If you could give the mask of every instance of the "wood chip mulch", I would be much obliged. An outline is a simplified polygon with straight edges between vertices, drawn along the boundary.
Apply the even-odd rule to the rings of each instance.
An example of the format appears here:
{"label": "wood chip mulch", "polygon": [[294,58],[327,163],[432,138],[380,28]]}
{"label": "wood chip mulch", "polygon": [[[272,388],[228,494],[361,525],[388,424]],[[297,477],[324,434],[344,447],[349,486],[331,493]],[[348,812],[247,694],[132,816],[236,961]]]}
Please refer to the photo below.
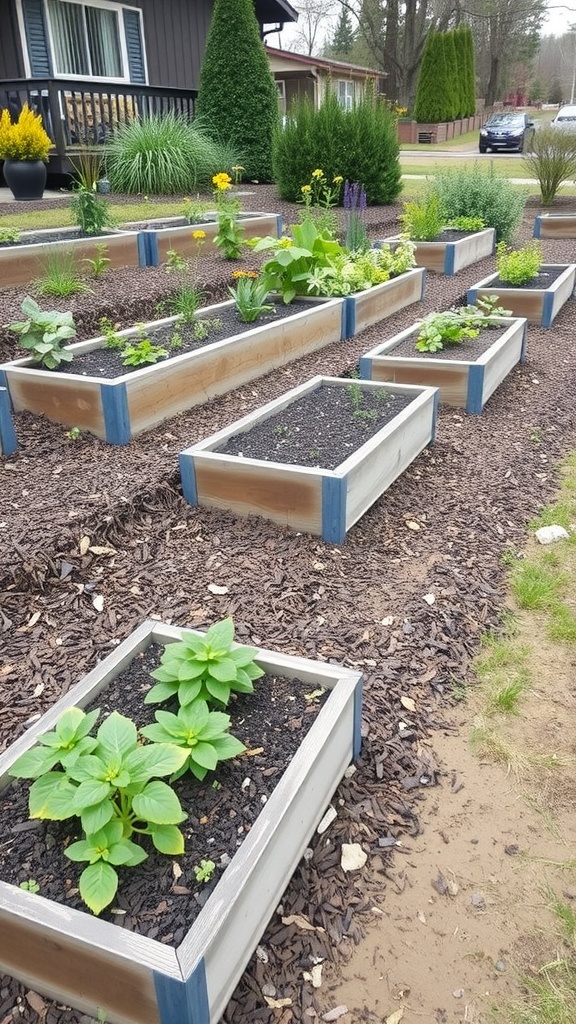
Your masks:
{"label": "wood chip mulch", "polygon": [[[317,958],[348,959],[374,906],[384,903],[389,865],[419,832],[418,807],[430,786],[446,784],[428,745],[431,731],[445,727],[444,714],[454,682],[470,680],[470,663],[485,629],[496,627],[503,604],[503,553],[523,546],[529,519],[555,494],[559,460],[574,446],[576,373],[574,300],[564,307],[551,330],[529,327],[527,363],[515,368],[478,418],[448,407],[441,408],[437,439],[352,529],[343,547],[330,546],[313,536],[293,534],[266,521],[186,506],[179,490],[177,452],[316,373],[349,374],[362,353],[426,313],[463,301],[465,290],[496,268],[491,257],[451,279],[429,275],[426,299],[355,338],[330,346],[204,406],[178,416],[120,449],[85,436],[71,443],[62,427],[23,413],[15,417],[20,451],[0,464],[0,628],[3,659],[0,668],[0,743],[5,746],[147,616],[199,628],[232,614],[240,641],[360,668],[365,674],[364,748],[356,771],[342,782],[332,800],[339,815],[323,836],[315,836],[224,1015],[225,1024],[307,1024],[331,1008],[322,992],[302,977]],[[87,1016],[49,1001],[4,976],[0,981],[0,1024],[23,1019],[29,1024],[87,1024]],[[340,843],[359,841],[370,855],[371,872],[345,874],[340,867]],[[573,242],[543,241],[546,262],[570,262]],[[251,209],[278,209],[270,188],[259,187]],[[373,212],[377,238],[386,219],[393,233],[399,208]],[[122,272],[115,282],[128,308],[133,277]],[[317,930],[282,923],[289,915],[303,915]],[[527,241],[536,209],[530,208],[519,237]],[[267,1005],[271,993],[292,1002],[279,1010]],[[104,598],[103,612],[94,607],[95,596]],[[209,584],[228,589],[212,594]]]}

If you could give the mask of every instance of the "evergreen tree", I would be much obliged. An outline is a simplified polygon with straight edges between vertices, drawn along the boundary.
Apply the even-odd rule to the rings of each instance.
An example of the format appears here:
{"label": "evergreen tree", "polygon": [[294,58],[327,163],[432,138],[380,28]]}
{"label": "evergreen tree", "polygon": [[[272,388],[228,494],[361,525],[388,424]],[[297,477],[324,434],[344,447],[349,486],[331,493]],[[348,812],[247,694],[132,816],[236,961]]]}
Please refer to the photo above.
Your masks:
{"label": "evergreen tree", "polygon": [[458,26],[453,32],[454,46],[456,58],[457,72],[458,104],[458,109],[456,117],[461,118],[467,117],[469,104],[468,95],[468,67],[469,57],[467,40],[463,31],[463,26]]}
{"label": "evergreen tree", "polygon": [[326,55],[334,59],[338,59],[349,58],[355,39],[355,35],[350,15],[346,8],[342,8],[336,25],[333,37],[331,41]]}
{"label": "evergreen tree", "polygon": [[441,37],[444,50],[446,73],[446,113],[450,112],[450,116],[447,116],[446,120],[454,120],[461,116],[460,111],[461,107],[460,98],[460,82],[458,64],[453,30],[452,31],[441,33]]}
{"label": "evergreen tree", "polygon": [[474,116],[476,112],[476,81],[475,58],[474,42],[471,28],[466,24],[463,29],[467,42],[468,55],[467,74],[467,116]]}
{"label": "evergreen tree", "polygon": [[272,138],[279,119],[277,90],[261,38],[252,0],[215,0],[201,73],[196,113],[206,123],[207,129],[215,138],[224,143],[232,143],[241,155],[246,178],[269,181],[272,177]]}
{"label": "evergreen tree", "polygon": [[420,123],[435,123],[451,119],[451,102],[450,97],[447,93],[447,78],[444,46],[441,34],[432,30],[427,38],[420,68],[413,113],[415,120]]}

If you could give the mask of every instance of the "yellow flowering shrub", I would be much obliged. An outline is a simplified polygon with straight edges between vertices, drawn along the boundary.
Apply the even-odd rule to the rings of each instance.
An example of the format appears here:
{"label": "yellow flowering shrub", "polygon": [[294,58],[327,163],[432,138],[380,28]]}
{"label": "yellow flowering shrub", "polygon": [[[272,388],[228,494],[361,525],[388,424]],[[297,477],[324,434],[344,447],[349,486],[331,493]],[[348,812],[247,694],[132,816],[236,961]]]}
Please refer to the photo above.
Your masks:
{"label": "yellow flowering shrub", "polygon": [[5,108],[0,116],[0,159],[31,160],[42,160],[47,161],[52,142],[42,125],[42,116],[35,113],[24,103],[17,121],[13,123],[9,112]]}

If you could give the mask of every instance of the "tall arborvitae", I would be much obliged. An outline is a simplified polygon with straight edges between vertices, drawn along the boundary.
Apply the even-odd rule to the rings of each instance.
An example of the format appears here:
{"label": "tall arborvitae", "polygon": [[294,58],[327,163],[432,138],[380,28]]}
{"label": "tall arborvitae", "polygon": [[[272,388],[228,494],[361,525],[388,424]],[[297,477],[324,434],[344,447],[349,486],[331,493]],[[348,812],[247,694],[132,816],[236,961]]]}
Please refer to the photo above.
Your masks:
{"label": "tall arborvitae", "polygon": [[272,135],[278,124],[278,93],[261,38],[252,0],[215,0],[201,73],[196,113],[205,122],[209,132],[223,142],[231,142],[238,148],[247,178],[270,181],[272,177]]}
{"label": "tall arborvitae", "polygon": [[476,112],[476,81],[475,62],[474,43],[471,27],[466,24],[463,28],[463,33],[467,42],[468,59],[467,66],[467,102],[468,106],[467,113],[468,116],[474,116]]}
{"label": "tall arborvitae", "polygon": [[[447,78],[444,46],[441,34],[431,30],[427,38],[420,68],[413,113],[416,121],[420,123],[434,123],[451,119],[451,102],[447,95]],[[447,107],[450,116],[447,118]]]}
{"label": "tall arborvitae", "polygon": [[446,73],[446,120],[454,120],[461,116],[460,111],[461,107],[460,98],[460,85],[459,72],[453,31],[449,31],[441,34],[444,50]]}
{"label": "tall arborvitae", "polygon": [[468,62],[469,58],[467,42],[464,37],[462,26],[458,26],[452,33],[456,59],[457,72],[458,104],[457,118],[463,118],[468,116],[468,108],[469,104],[468,95]]}

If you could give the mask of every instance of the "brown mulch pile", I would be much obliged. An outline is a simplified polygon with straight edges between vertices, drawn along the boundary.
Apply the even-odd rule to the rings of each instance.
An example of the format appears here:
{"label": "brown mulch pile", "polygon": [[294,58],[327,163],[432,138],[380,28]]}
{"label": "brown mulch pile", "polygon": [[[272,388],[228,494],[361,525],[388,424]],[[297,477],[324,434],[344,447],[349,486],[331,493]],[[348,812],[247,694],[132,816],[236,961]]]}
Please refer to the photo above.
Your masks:
{"label": "brown mulch pile", "polygon": [[[0,742],[5,746],[147,616],[198,628],[232,614],[240,641],[360,668],[365,674],[364,748],[357,771],[341,783],[333,800],[339,816],[299,866],[223,1019],[231,1024],[308,1022],[330,1008],[321,992],[301,977],[316,957],[347,958],[362,934],[364,917],[381,895],[395,838],[418,835],[418,803],[427,787],[441,782],[426,741],[430,730],[440,727],[453,680],[466,680],[482,631],[497,624],[502,601],[502,553],[523,546],[527,520],[554,494],[558,459],[574,446],[576,363],[573,341],[576,313],[573,300],[564,307],[551,330],[529,327],[527,363],[515,368],[478,418],[448,407],[441,408],[437,440],[360,520],[341,547],[329,546],[316,537],[295,534],[262,520],[186,506],[179,491],[177,452],[316,373],[351,373],[362,353],[428,312],[463,300],[465,290],[496,268],[491,257],[451,279],[429,275],[426,299],[349,341],[334,344],[202,407],[184,413],[119,449],[85,435],[71,443],[62,427],[23,413],[14,417],[21,451],[0,465],[0,624],[3,658],[0,670]],[[136,294],[151,294],[162,269],[114,274],[113,288],[124,317]],[[371,855],[372,879],[345,875],[340,868],[340,842],[360,842]],[[7,978],[0,979],[0,1023],[18,1020],[27,989]],[[88,1018],[45,1000],[45,1017],[24,1002],[24,1019],[31,1024],[79,1024]],[[546,262],[568,262],[573,256],[572,242],[543,241]],[[269,187],[260,187],[243,201],[253,209],[279,209]],[[398,207],[373,212],[375,237],[384,223],[395,230]],[[280,1013],[267,1007],[261,987],[293,1002]],[[303,931],[281,918],[298,913],[326,931]],[[530,235],[534,209],[527,216],[522,238]],[[215,595],[207,588],[214,583],[228,591]],[[104,598],[103,612],[94,607],[95,596]],[[214,256],[219,275],[229,273]]]}

